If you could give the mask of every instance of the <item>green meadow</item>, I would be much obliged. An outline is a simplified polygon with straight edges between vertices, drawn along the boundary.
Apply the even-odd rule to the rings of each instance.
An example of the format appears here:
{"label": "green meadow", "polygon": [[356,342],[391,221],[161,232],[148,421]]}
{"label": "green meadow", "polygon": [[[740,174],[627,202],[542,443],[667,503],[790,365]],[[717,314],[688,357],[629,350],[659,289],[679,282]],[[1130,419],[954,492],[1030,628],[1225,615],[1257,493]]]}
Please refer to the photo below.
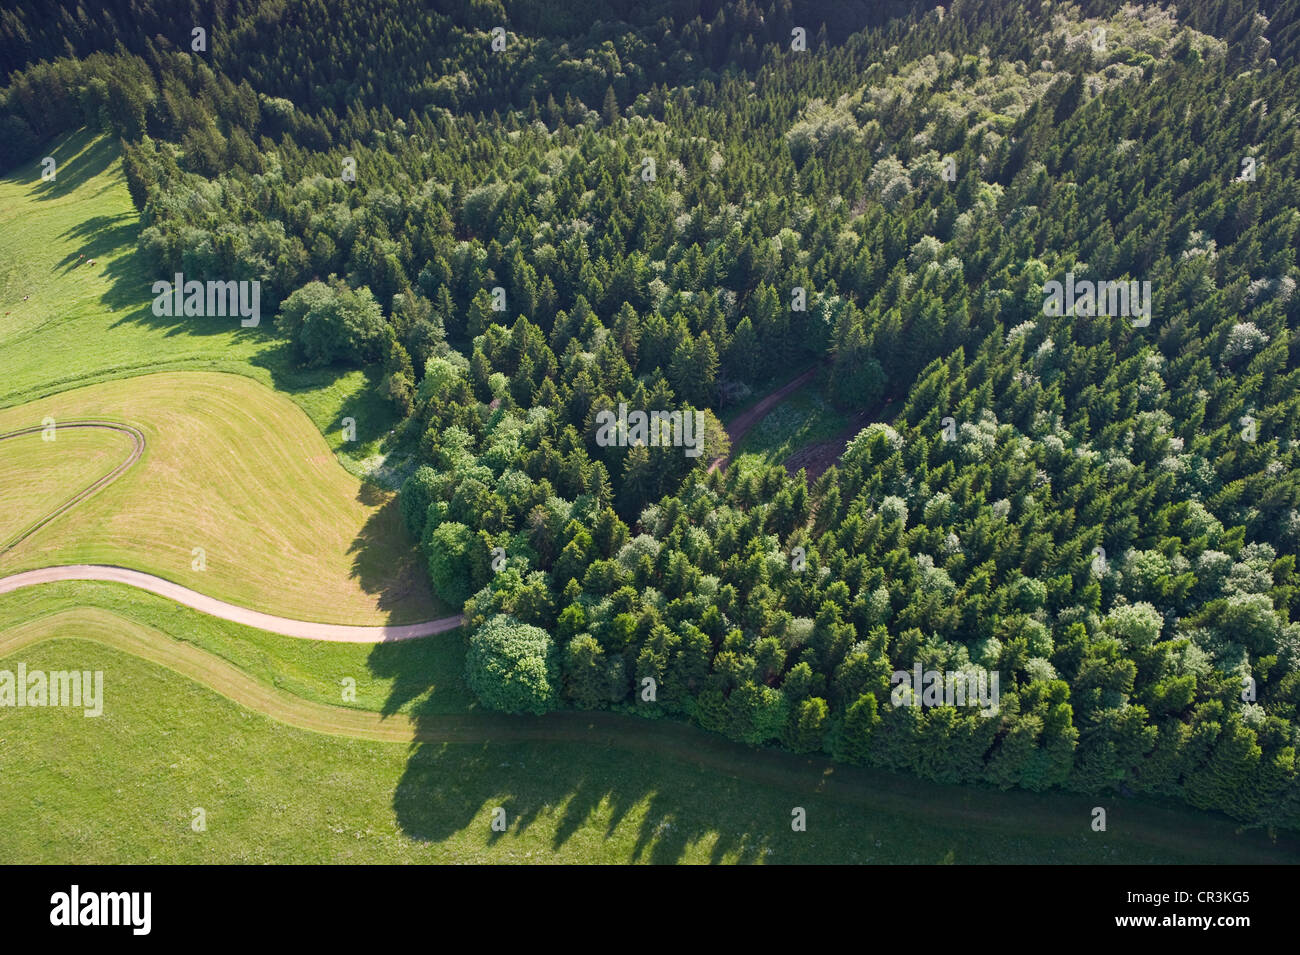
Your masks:
{"label": "green meadow", "polygon": [[[366,373],[358,370],[303,370],[289,366],[285,343],[274,337],[271,316],[264,315],[258,328],[241,328],[237,320],[226,318],[162,318],[152,315],[152,282],[171,277],[147,274],[134,250],[141,224],[128,194],[117,147],[108,138],[82,131],[48,146],[58,165],[54,183],[41,183],[39,163],[32,163],[0,180],[0,390],[0,409],[81,385],[165,370],[207,370],[242,374],[287,394],[307,413],[346,468],[360,475],[381,462],[395,415],[366,385]],[[358,440],[344,444],[342,418],[355,418]]]}
{"label": "green meadow", "polygon": [[[0,861],[191,862],[580,862],[1099,863],[1284,862],[1297,860],[1297,847],[1201,814],[1132,800],[1111,801],[1108,833],[1090,831],[1092,799],[1061,794],[1037,795],[934,784],[736,745],[682,725],[611,714],[560,714],[536,721],[479,713],[461,680],[464,646],[457,632],[403,644],[373,647],[292,640],[213,619],[118,585],[66,582],[43,588],[34,600],[0,595],[0,668],[101,670],[105,673],[104,716],[88,719],[78,709],[0,709],[0,832]],[[507,831],[492,832],[489,821],[498,806],[506,811]],[[789,824],[796,806],[806,812],[808,830],[796,833]],[[205,831],[191,828],[195,808],[204,809]],[[345,701],[341,687],[354,679],[356,696]]]}

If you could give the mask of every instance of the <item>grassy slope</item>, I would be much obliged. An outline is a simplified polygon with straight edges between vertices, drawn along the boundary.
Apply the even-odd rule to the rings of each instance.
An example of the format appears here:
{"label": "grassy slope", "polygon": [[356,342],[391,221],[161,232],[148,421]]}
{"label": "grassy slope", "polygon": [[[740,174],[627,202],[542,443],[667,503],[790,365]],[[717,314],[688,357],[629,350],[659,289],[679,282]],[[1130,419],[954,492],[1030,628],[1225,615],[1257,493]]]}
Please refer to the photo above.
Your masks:
{"label": "grassy slope", "polygon": [[[366,387],[366,373],[334,369],[306,372],[290,367],[283,343],[272,337],[270,316],[263,316],[260,328],[241,329],[237,319],[159,318],[152,315],[152,282],[169,276],[147,274],[134,248],[140,225],[126,188],[117,148],[111,141],[84,131],[46,146],[59,165],[54,183],[42,183],[36,161],[0,179],[0,407],[7,407],[83,384],[168,369],[203,369],[244,374],[290,395],[307,413],[349,470],[359,473],[380,454],[380,443],[395,422],[391,410]],[[348,415],[356,419],[357,442],[344,445],[340,421]]]}
{"label": "grassy slope", "polygon": [[[416,553],[402,525],[394,496],[359,481],[339,467],[317,430],[290,400],[243,376],[191,371],[142,375],[77,389],[0,411],[0,433],[54,419],[94,418],[121,421],[140,427],[148,443],[143,457],[117,480],[1,557],[0,574],[63,563],[111,563],[146,571],[240,605],[290,617],[340,623],[405,622],[428,619],[447,609],[434,604]],[[51,442],[0,441],[0,461],[11,470],[24,463],[35,480],[46,458],[60,456],[65,435]],[[21,493],[16,500],[29,521],[40,515]],[[65,499],[88,482],[76,476],[59,496]],[[193,548],[204,550],[206,569],[194,570]]]}
{"label": "grassy slope", "polygon": [[47,443],[40,434],[20,435],[0,442],[0,489],[21,489],[21,493],[5,493],[5,507],[0,508],[0,543],[7,541],[33,521],[58,507],[79,491],[111,471],[132,453],[133,443],[127,435],[110,431],[67,430]]}

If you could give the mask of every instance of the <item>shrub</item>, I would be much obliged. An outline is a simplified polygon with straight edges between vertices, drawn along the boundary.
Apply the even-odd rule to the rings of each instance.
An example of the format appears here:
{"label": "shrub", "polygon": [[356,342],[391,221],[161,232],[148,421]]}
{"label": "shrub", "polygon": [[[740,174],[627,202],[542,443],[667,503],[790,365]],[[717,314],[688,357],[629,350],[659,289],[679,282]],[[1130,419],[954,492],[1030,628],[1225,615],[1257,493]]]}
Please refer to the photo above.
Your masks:
{"label": "shrub", "polygon": [[490,619],[472,635],[466,661],[466,681],[482,704],[490,709],[508,713],[529,713],[539,715],[556,708],[559,671],[551,638],[540,628],[522,623],[509,615],[498,614]]}

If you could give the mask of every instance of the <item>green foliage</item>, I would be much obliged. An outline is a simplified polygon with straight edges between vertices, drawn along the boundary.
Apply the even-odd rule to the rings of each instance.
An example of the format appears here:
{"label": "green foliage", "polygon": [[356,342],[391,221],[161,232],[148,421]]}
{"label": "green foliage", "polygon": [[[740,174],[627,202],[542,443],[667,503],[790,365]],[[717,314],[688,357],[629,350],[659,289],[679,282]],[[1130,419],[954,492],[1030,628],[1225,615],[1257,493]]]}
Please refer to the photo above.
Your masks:
{"label": "green foliage", "polygon": [[487,708],[508,713],[529,713],[539,715],[555,708],[558,701],[559,669],[553,644],[548,634],[540,628],[522,623],[508,615],[495,615],[471,635],[466,656],[466,681],[481,703]]}
{"label": "green foliage", "polygon": [[[556,698],[584,708],[619,704],[643,675],[660,684],[658,708],[730,736],[948,780],[1104,792],[1130,787],[1229,812],[1249,824],[1300,826],[1293,747],[1298,712],[1300,495],[1294,357],[1299,218],[1295,7],[1194,0],[1173,13],[1119,6],[953,5],[943,18],[918,10],[877,29],[889,5],[816,4],[828,27],[801,56],[767,55],[789,41],[789,11],[731,4],[710,23],[668,4],[622,6],[601,18],[598,43],[582,11],[511,4],[509,49],[486,53],[480,16],[410,7],[359,40],[326,17],[233,30],[206,61],[134,42],[117,9],[38,25],[27,7],[0,23],[0,51],[14,71],[0,98],[1,163],[22,157],[58,131],[88,122],[123,139],[128,188],[144,216],[140,255],[159,274],[260,279],[300,362],[369,364],[423,464],[403,487],[401,513],[423,542],[435,588],[481,623],[504,613],[556,635]],[[812,482],[785,472],[794,401],[771,415],[780,453],[708,473],[728,447],[715,418],[813,366],[827,368],[818,398],[843,410],[804,443],[821,445]],[[998,671],[1005,703],[998,716],[890,705],[890,673],[919,664],[946,671],[975,665]],[[706,453],[595,443],[596,414],[618,408],[708,411]],[[1069,273],[1152,283],[1156,309],[1145,327],[1120,316],[1048,313],[1043,287]],[[1099,26],[1116,40],[1102,51],[1078,40]],[[510,566],[493,576],[487,562],[500,545]],[[357,160],[357,181],[340,179],[341,156]],[[161,15],[148,1],[132,12],[149,24]],[[1256,180],[1240,177],[1244,156],[1257,159]],[[656,179],[641,178],[642,156],[656,160]]]}
{"label": "green foliage", "polygon": [[826,701],[818,696],[802,700],[791,708],[786,730],[785,743],[794,751],[800,753],[816,752],[822,748],[829,718],[829,708]]}
{"label": "green foliage", "polygon": [[850,762],[861,764],[868,762],[873,735],[880,721],[876,696],[868,693],[862,695],[847,709],[837,755]]}
{"label": "green foliage", "polygon": [[476,589],[479,579],[475,571],[476,561],[472,552],[480,546],[477,537],[470,528],[460,522],[446,521],[433,528],[425,537],[424,545],[428,560],[430,577],[437,592],[442,599],[453,605],[463,604]]}
{"label": "green foliage", "polygon": [[364,364],[379,357],[381,346],[385,339],[385,322],[379,306],[368,288],[353,290],[343,286],[312,282],[292,294],[285,300],[277,317],[277,328],[290,339],[300,359],[309,367],[319,367],[345,360],[350,363]]}
{"label": "green foliage", "polygon": [[419,540],[423,538],[429,507],[438,491],[440,482],[438,473],[431,467],[421,466],[407,478],[400,490],[399,501],[404,521],[409,532],[414,539]]}

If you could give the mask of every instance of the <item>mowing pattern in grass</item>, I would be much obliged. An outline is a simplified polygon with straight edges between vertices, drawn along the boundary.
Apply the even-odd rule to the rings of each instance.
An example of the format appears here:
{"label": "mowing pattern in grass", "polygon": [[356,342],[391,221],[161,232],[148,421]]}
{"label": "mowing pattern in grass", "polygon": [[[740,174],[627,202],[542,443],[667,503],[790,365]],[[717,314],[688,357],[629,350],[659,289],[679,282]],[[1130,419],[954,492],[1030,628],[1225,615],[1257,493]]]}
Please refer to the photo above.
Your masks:
{"label": "mowing pattern in grass", "polygon": [[[113,564],[152,573],[228,602],[296,619],[361,624],[413,622],[439,615],[391,494],[361,483],[341,469],[317,430],[293,402],[242,376],[197,372],[155,374],[102,383],[0,411],[0,433],[53,419],[99,418],[126,422],[143,430],[148,445],[140,461],[113,483],[0,557],[0,574],[72,562]],[[22,446],[14,468],[40,469],[42,455],[57,454],[59,440]],[[0,461],[13,460],[12,441],[0,443]],[[202,549],[203,569],[197,569],[196,549]],[[68,486],[64,498],[80,488]]]}
{"label": "mowing pattern in grass", "polygon": [[0,489],[4,489],[5,506],[0,509],[0,548],[35,521],[59,507],[76,493],[112,471],[131,453],[133,441],[127,434],[103,429],[70,429],[55,433],[55,441],[45,441],[40,433],[18,435],[0,441]]}

